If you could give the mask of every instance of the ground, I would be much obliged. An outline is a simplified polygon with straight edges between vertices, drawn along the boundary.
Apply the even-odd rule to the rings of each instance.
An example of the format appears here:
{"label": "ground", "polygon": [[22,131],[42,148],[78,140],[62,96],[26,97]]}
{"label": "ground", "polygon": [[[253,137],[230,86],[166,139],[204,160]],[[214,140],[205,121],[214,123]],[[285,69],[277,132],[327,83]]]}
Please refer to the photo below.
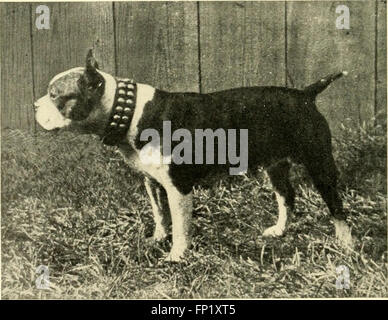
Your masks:
{"label": "ground", "polygon": [[[17,130],[3,131],[1,160],[2,182],[2,218],[1,222],[2,254],[2,299],[34,299],[57,298],[63,299],[164,298],[210,298],[387,297],[386,140],[384,126],[364,126],[353,131],[345,126],[339,130],[334,139],[335,156],[341,175],[341,192],[356,242],[354,251],[347,253],[336,244],[334,237],[334,227],[329,218],[327,208],[313,187],[303,168],[295,166],[292,171],[292,181],[297,193],[296,210],[285,236],[278,239],[262,238],[262,231],[276,222],[276,202],[268,182],[261,170],[254,175],[225,180],[211,189],[195,188],[193,248],[182,264],[163,263],[162,258],[170,248],[170,241],[155,245],[146,244],[145,238],[152,234],[153,225],[151,209],[140,177],[130,172],[114,148],[102,146],[96,138],[62,132],[56,134],[40,132],[33,134]],[[336,289],[336,267],[346,265],[350,273],[350,289]],[[35,282],[38,276],[35,269],[41,264],[49,267],[50,289],[37,289]]]}

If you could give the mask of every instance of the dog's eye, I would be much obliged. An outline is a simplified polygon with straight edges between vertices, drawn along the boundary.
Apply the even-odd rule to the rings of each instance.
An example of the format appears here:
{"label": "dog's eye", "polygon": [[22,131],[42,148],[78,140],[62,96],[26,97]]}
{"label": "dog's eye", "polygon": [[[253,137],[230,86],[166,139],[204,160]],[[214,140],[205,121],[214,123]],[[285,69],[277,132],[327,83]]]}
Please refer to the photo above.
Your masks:
{"label": "dog's eye", "polygon": [[61,102],[57,105],[57,109],[60,110],[65,109],[63,108],[67,105],[63,102]]}

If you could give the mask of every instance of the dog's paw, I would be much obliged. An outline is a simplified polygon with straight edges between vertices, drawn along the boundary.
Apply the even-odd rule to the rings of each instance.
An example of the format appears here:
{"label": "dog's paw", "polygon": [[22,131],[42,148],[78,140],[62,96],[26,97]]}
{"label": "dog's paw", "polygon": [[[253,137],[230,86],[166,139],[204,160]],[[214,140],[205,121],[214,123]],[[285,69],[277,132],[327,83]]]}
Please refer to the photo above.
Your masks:
{"label": "dog's paw", "polygon": [[150,244],[159,243],[157,242],[162,242],[167,239],[168,235],[164,230],[156,229],[152,237],[148,237],[146,240],[146,243]]}
{"label": "dog's paw", "polygon": [[167,233],[163,232],[155,232],[152,238],[153,238],[154,242],[161,242],[167,239],[168,235]]}
{"label": "dog's paw", "polygon": [[341,234],[342,235],[336,235],[336,241],[340,247],[344,249],[346,252],[350,252],[353,251],[355,243],[353,238],[350,233],[349,233],[345,235]]}
{"label": "dog's paw", "polygon": [[354,247],[354,240],[351,234],[351,228],[343,221],[335,221],[336,233],[336,241],[340,247],[344,248],[347,251],[352,251]]}
{"label": "dog's paw", "polygon": [[336,242],[346,255],[350,255],[350,254],[354,253],[355,242],[351,235],[347,237],[343,238],[336,237]]}
{"label": "dog's paw", "polygon": [[164,260],[166,262],[171,262],[178,263],[183,261],[184,253],[185,252],[171,250],[170,252]]}
{"label": "dog's paw", "polygon": [[150,246],[157,244],[162,243],[167,239],[167,235],[166,237],[159,237],[151,236],[153,237],[148,237],[145,239],[145,243]]}
{"label": "dog's paw", "polygon": [[284,228],[279,227],[278,225],[274,225],[274,226],[268,228],[264,231],[263,236],[266,237],[278,237],[282,236],[284,232]]}

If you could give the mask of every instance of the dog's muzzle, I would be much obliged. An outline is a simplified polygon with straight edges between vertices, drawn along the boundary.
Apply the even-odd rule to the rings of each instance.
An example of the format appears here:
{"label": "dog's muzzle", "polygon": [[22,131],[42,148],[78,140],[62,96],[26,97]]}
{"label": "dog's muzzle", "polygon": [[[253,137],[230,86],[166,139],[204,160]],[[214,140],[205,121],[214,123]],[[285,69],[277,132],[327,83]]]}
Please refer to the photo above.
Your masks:
{"label": "dog's muzzle", "polygon": [[47,130],[51,130],[59,128],[63,128],[67,126],[71,123],[71,120],[64,117],[57,108],[50,98],[46,95],[41,98],[35,102],[34,102],[33,106],[35,111],[35,118],[38,123],[42,127]]}

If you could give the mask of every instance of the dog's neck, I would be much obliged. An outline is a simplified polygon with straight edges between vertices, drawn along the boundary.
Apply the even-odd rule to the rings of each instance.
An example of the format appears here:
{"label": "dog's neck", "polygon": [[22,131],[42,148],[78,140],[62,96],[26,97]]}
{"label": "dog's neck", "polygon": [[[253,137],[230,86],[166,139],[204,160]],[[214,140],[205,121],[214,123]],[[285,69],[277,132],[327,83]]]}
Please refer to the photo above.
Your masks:
{"label": "dog's neck", "polygon": [[101,102],[104,107],[107,114],[109,114],[107,123],[106,124],[104,132],[101,137],[104,144],[109,145],[117,145],[124,139],[127,134],[131,121],[133,117],[134,111],[136,105],[137,87],[132,79],[114,77],[108,74],[101,72],[105,80],[105,91],[103,96]]}
{"label": "dog's neck", "polygon": [[104,108],[104,110],[106,114],[110,114],[111,113],[114,101],[116,89],[117,89],[117,83],[114,77],[111,75],[102,71],[98,70],[98,74],[99,73],[103,76],[105,83],[105,88],[104,93],[101,99],[101,103]]}

